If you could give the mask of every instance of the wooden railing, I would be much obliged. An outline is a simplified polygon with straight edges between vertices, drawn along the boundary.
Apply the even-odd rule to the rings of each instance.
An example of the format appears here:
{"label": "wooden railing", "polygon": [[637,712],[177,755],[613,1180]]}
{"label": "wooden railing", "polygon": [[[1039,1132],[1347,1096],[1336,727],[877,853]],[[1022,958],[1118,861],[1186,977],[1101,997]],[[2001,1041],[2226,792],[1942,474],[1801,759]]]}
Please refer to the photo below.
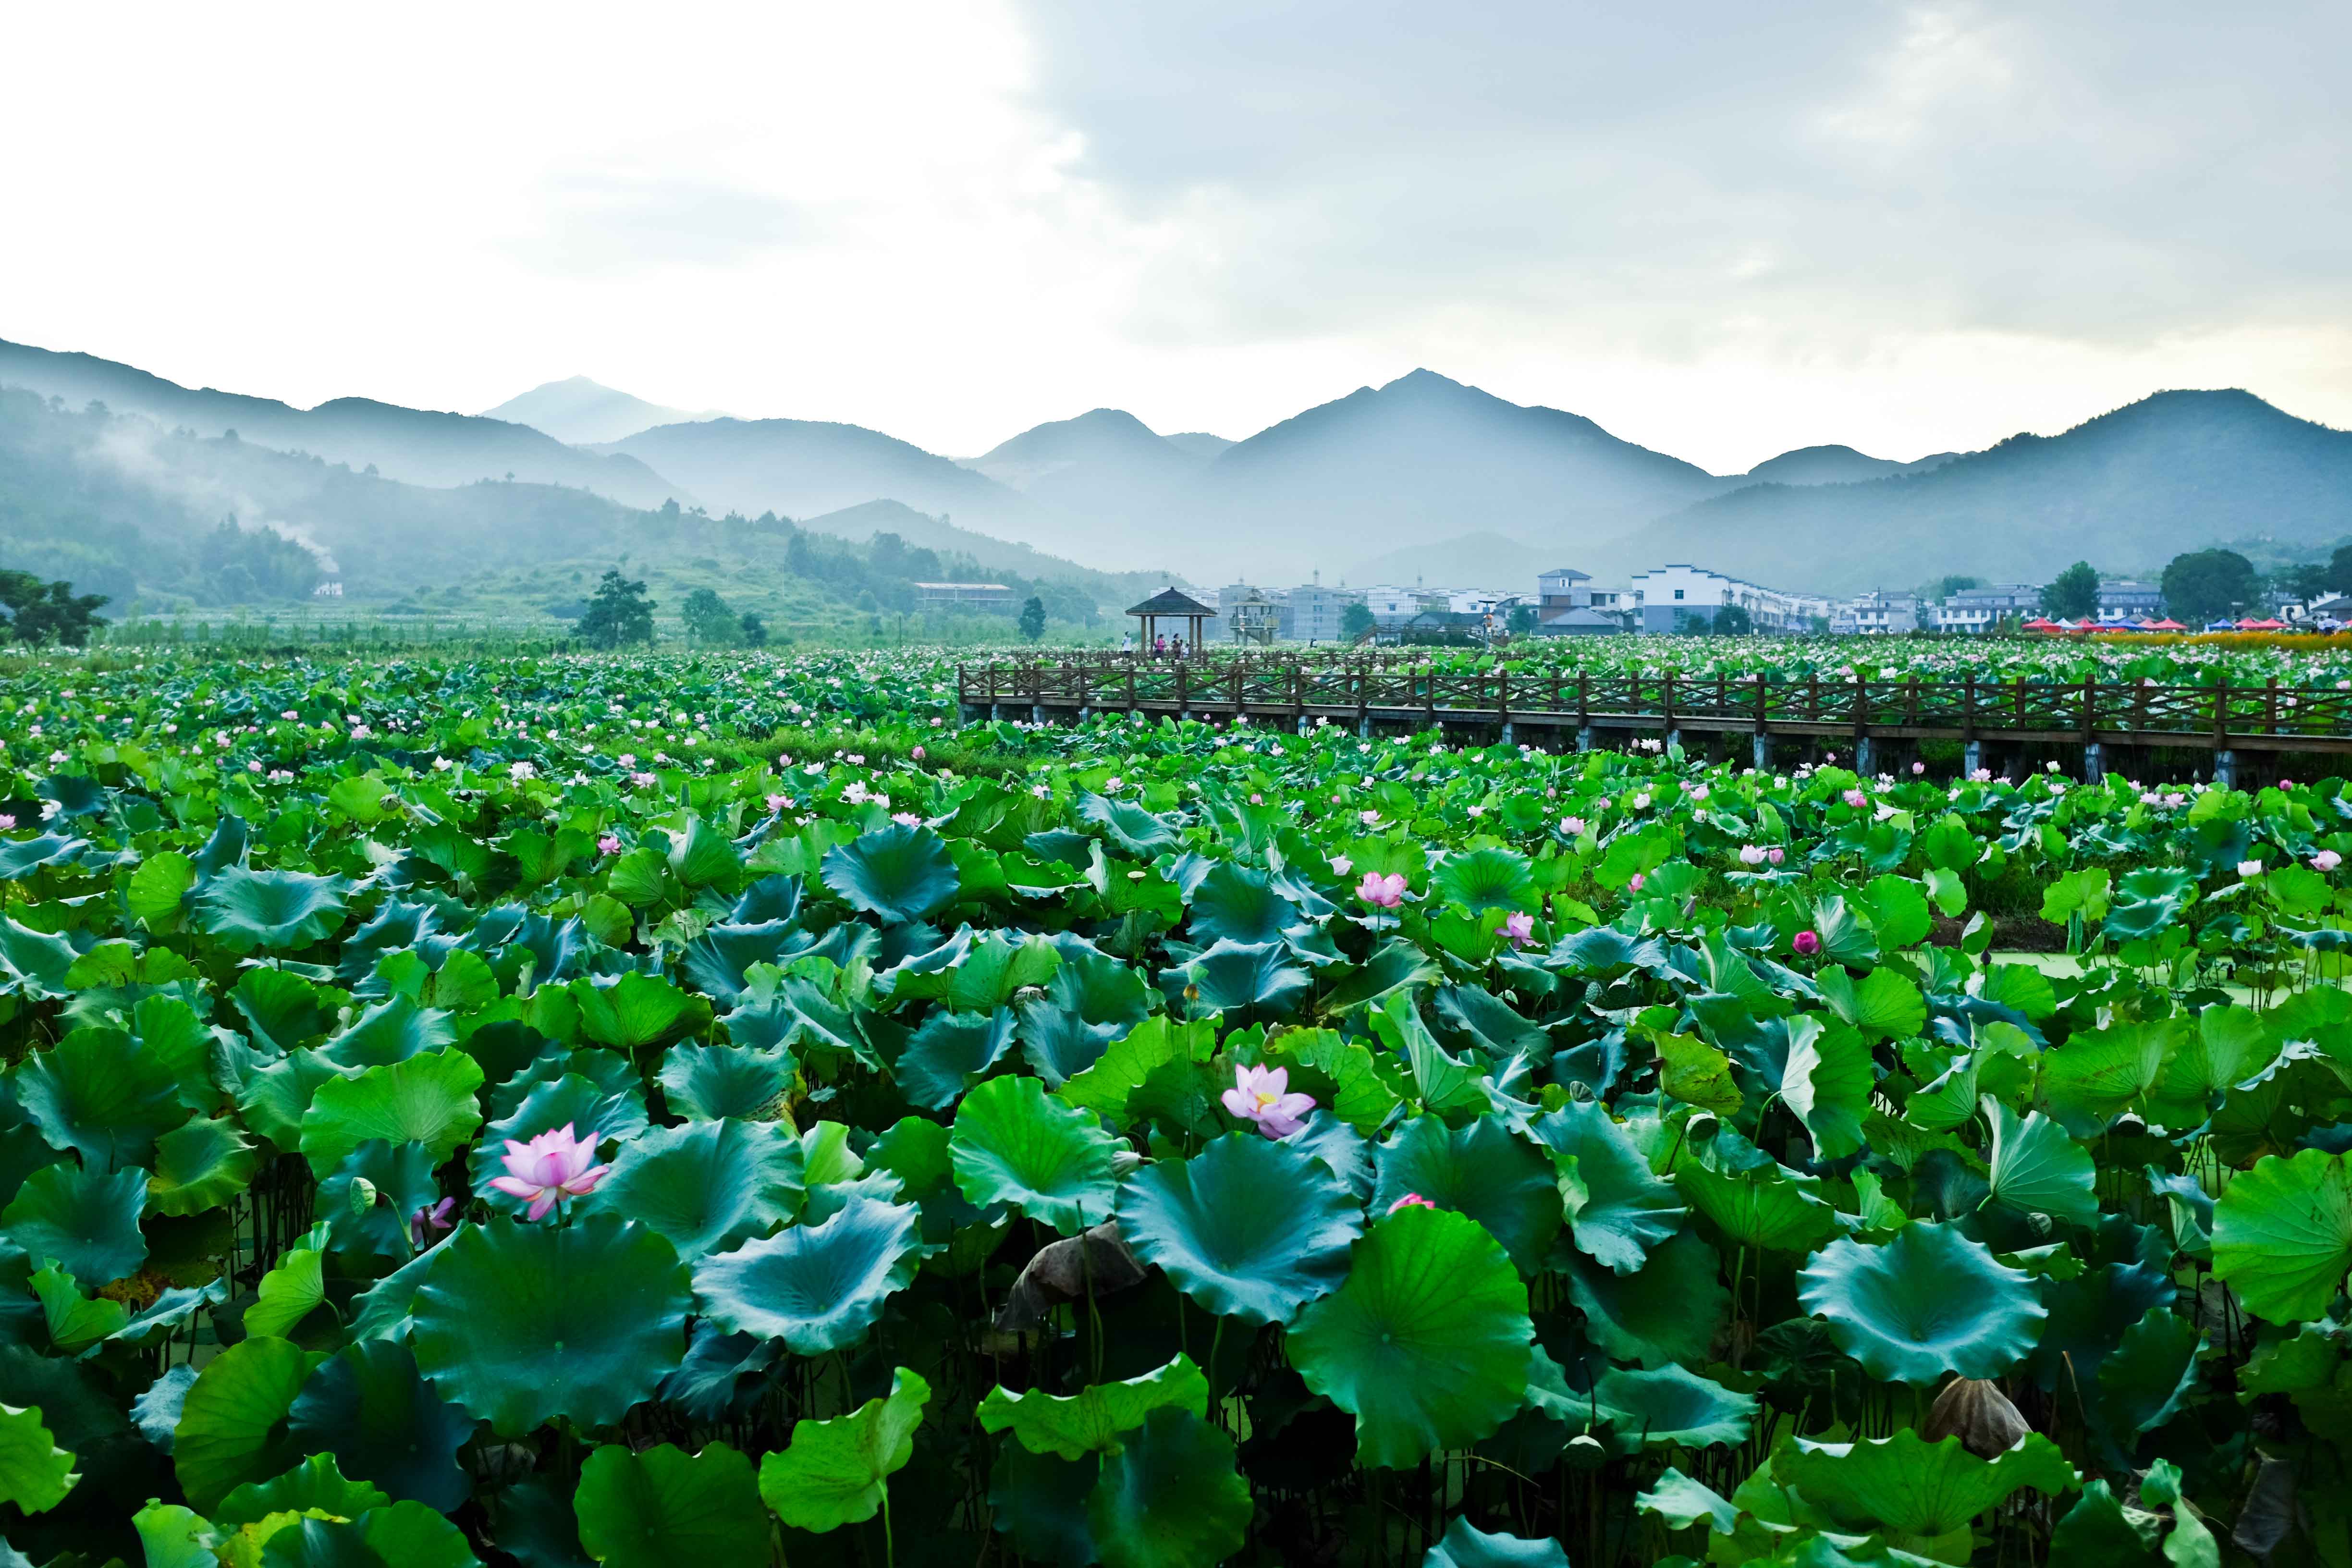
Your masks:
{"label": "wooden railing", "polygon": [[1276,721],[1345,718],[1368,721],[1717,731],[1804,735],[1851,733],[1893,738],[1993,739],[2270,749],[2352,750],[2352,691],[2284,687],[1979,679],[1971,675],[1946,680],[1622,674],[1450,672],[1373,660],[1244,659],[1197,662],[1115,658],[959,667],[959,694],[968,715],[1013,708],[1020,718],[1125,711]]}

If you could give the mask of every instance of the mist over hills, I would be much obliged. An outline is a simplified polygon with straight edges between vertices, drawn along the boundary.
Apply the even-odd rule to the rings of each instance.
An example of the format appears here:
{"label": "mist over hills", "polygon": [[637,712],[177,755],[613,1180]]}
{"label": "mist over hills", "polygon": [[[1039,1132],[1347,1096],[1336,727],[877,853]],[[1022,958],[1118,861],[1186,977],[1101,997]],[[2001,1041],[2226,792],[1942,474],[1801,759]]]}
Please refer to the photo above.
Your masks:
{"label": "mist over hills", "polygon": [[[627,519],[714,512],[804,520],[814,531],[855,540],[887,531],[991,571],[1030,577],[1078,571],[1116,596],[1129,578],[1176,571],[1194,583],[1389,582],[1527,587],[1538,570],[1570,564],[1607,579],[1680,559],[1778,585],[1832,593],[1912,585],[1947,573],[2041,581],[2079,558],[2111,571],[2154,571],[2177,552],[2253,537],[2299,551],[2352,535],[2352,435],[2291,416],[2245,392],[2164,392],[2050,437],[2017,436],[1985,451],[1895,461],[1833,444],[1801,447],[1727,477],[1616,437],[1582,415],[1510,402],[1426,370],[1315,406],[1235,443],[1201,432],[1163,437],[1127,411],[1104,407],[1035,426],[962,462],[858,425],[799,419],[692,418],[580,377],[548,384],[499,406],[574,432],[665,418],[613,440],[572,447],[530,425],[344,398],[308,411],[269,399],[187,388],[105,360],[0,343],[0,386],[20,385],[79,412],[89,401],[149,422],[90,436],[76,462],[38,469],[58,490],[44,516],[82,508],[95,542],[120,518],[146,517],[122,487],[148,471],[190,518],[257,520],[374,572],[444,552],[500,552],[561,516],[583,542],[620,537]],[[75,558],[74,529],[42,531],[44,559]],[[92,543],[118,581],[144,580],[126,556]],[[396,481],[422,493],[393,502],[371,486]],[[33,480],[9,475],[21,510]]]}
{"label": "mist over hills", "polygon": [[546,383],[482,413],[481,417],[529,426],[562,442],[578,446],[614,441],[653,426],[724,417],[721,411],[688,412],[656,405],[581,376]]}
{"label": "mist over hills", "polygon": [[2352,534],[2352,434],[2294,417],[2244,391],[2164,391],[2050,437],[2021,435],[1924,471],[1860,483],[1813,487],[1749,486],[1663,519],[1612,544],[1612,562],[1693,561],[1755,580],[1836,593],[1914,584],[1952,572],[1996,580],[2043,581],[2077,558],[2114,570],[2158,570],[2174,554],[2253,534],[2311,549]]}
{"label": "mist over hills", "polygon": [[123,364],[80,353],[58,353],[0,341],[0,383],[62,399],[76,409],[96,400],[116,413],[139,414],[165,426],[215,437],[233,429],[246,441],[282,450],[301,452],[420,485],[450,487],[510,476],[520,481],[585,488],[633,506],[654,507],[673,497],[688,506],[697,498],[632,457],[602,456],[580,450],[530,426],[489,418],[415,409],[358,397],[336,399],[305,411],[276,400],[214,390],[188,388]]}

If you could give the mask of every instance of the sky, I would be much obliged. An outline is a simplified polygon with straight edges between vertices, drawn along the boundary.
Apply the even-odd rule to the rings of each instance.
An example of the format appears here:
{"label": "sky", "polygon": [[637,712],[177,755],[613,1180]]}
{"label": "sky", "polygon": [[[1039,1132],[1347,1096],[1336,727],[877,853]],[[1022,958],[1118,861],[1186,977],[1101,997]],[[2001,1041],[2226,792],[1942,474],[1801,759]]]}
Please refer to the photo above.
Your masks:
{"label": "sky", "polygon": [[861,423],[950,455],[973,455],[1037,422],[1118,405],[1160,429],[1242,435],[1421,365],[1729,473],[1793,447],[1839,441],[1898,459],[2063,428],[2162,387],[2245,386],[2297,416],[2352,427],[2352,98],[2341,91],[2352,8],[2321,0],[1930,5],[1696,0],[1673,6],[1504,0],[1472,5],[979,0],[959,5],[670,5],[42,6],[11,16],[11,80],[0,115],[0,338],[120,359],[178,381],[311,404],[342,395],[477,412],[542,382],[582,374],[667,405]]}

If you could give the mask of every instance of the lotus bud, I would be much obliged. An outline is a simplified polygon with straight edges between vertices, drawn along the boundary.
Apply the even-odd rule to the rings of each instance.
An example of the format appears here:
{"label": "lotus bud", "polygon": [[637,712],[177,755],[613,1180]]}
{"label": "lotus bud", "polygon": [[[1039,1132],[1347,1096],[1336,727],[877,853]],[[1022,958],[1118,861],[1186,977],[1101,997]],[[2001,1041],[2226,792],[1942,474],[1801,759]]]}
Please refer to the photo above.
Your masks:
{"label": "lotus bud", "polygon": [[352,1217],[363,1218],[376,1205],[379,1196],[378,1190],[373,1184],[363,1178],[353,1178],[347,1193],[347,1202]]}

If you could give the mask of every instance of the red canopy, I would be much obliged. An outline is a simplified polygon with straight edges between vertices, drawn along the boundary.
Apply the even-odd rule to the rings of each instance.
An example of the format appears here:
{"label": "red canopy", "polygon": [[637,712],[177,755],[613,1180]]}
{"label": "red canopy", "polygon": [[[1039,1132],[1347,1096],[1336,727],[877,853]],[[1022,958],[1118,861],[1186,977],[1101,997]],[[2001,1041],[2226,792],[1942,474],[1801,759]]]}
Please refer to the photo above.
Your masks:
{"label": "red canopy", "polygon": [[2168,618],[2145,624],[2149,631],[2183,631],[2189,628]]}
{"label": "red canopy", "polygon": [[2242,619],[2238,622],[2238,629],[2254,631],[2274,631],[2285,629],[2284,624],[2273,619]]}
{"label": "red canopy", "polygon": [[2055,631],[2061,629],[2057,625],[2042,616],[2038,616],[2022,624],[2021,629],[2029,631]]}

